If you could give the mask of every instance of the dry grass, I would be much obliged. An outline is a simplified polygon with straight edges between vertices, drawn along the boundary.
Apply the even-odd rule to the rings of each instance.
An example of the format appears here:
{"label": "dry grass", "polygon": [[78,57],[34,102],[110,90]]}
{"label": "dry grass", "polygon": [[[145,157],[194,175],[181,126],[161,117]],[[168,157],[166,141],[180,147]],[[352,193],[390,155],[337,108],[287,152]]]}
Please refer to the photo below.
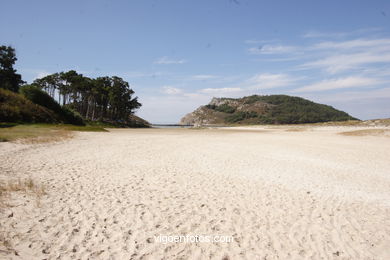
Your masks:
{"label": "dry grass", "polygon": [[107,131],[103,127],[99,126],[84,126],[62,125],[38,124],[32,124],[28,125],[13,125],[0,127],[0,142],[7,142],[5,141],[24,143],[24,144],[39,143],[56,142],[65,140],[70,138],[74,135],[74,131],[94,131],[92,132],[100,131],[98,132]]}
{"label": "dry grass", "polygon": [[309,128],[301,127],[297,127],[295,128],[289,128],[284,131],[289,132],[301,132],[309,130],[307,129]]}
{"label": "dry grass", "polygon": [[358,130],[342,132],[340,133],[341,135],[352,136],[389,136],[390,138],[390,130],[386,129],[365,129],[361,130]]}
{"label": "dry grass", "polygon": [[42,196],[46,194],[44,185],[38,185],[34,182],[32,178],[28,178],[23,180],[22,179],[12,180],[5,182],[4,181],[0,182],[0,205],[2,209],[5,206],[12,206],[6,203],[6,201],[12,193],[18,192],[22,192],[36,197],[38,202],[36,203],[40,204],[40,200]]}
{"label": "dry grass", "polygon": [[[37,207],[41,207],[41,200],[42,196],[46,194],[45,188],[43,185],[39,185],[34,182],[32,178],[28,178],[23,180],[22,179],[12,180],[5,182],[4,181],[0,182],[0,210],[2,211],[6,208],[15,207],[9,203],[10,198],[12,194],[18,194],[16,193],[32,196],[36,198],[35,203],[36,201]],[[2,229],[0,232],[0,252],[11,253],[18,255],[16,251],[13,249],[12,240],[11,236]],[[11,215],[7,217],[11,217]]]}
{"label": "dry grass", "polygon": [[28,138],[23,138],[16,140],[16,142],[24,144],[34,144],[45,143],[58,142],[66,140],[71,138],[75,135],[70,131],[66,130],[50,130],[44,135]]}
{"label": "dry grass", "polygon": [[16,126],[0,128],[0,139],[3,141],[9,141],[13,142],[17,141],[23,143],[38,143],[63,140],[67,138],[71,137],[71,132],[67,130],[60,129],[56,129],[48,125],[18,125]]}

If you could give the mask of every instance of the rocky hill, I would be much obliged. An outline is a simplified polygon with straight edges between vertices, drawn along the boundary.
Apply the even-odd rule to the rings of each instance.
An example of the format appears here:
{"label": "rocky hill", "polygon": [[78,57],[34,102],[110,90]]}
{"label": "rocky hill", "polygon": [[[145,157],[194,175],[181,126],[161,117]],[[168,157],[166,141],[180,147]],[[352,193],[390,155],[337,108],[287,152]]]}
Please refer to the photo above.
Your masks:
{"label": "rocky hill", "polygon": [[289,124],[310,123],[336,121],[356,120],[357,119],[344,112],[327,105],[320,104],[298,97],[283,95],[273,95],[265,96],[254,95],[236,99],[230,98],[213,98],[209,104],[200,107],[191,113],[187,114],[181,119],[180,124],[189,125],[213,125],[236,124]]}

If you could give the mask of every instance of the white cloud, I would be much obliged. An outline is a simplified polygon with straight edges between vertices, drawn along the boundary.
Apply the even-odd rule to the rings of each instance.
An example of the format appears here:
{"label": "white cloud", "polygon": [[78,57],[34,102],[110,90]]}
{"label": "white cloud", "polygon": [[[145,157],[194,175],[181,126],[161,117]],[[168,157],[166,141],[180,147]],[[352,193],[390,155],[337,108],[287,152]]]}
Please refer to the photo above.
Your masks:
{"label": "white cloud", "polygon": [[385,47],[385,48],[390,49],[390,39],[386,38],[382,38],[384,39],[357,39],[339,42],[329,41],[319,43],[313,46],[316,49],[340,49],[349,50],[359,48],[364,48]]}
{"label": "white cloud", "polygon": [[258,44],[263,42],[264,41],[254,40],[245,40],[244,43],[249,44]]}
{"label": "white cloud", "polygon": [[300,66],[303,68],[322,68],[327,72],[333,74],[345,71],[350,69],[354,69],[360,66],[375,63],[385,63],[390,62],[390,53],[370,52],[361,52],[359,53],[347,54],[343,54],[325,57],[325,58],[315,61],[306,63]]}
{"label": "white cloud", "polygon": [[360,35],[364,33],[377,32],[383,30],[380,28],[363,28],[357,30],[346,32],[324,32],[312,30],[307,32],[302,35],[303,38],[338,38],[350,36],[355,35]]}
{"label": "white cloud", "polygon": [[177,95],[182,93],[182,90],[174,87],[169,86],[165,86],[161,89],[163,89],[162,92],[169,95]]}
{"label": "white cloud", "polygon": [[[331,101],[347,102],[359,100],[365,100],[386,99],[390,99],[390,87],[388,88],[381,88],[372,90],[360,91],[351,91],[340,93],[336,95],[326,96],[324,96],[324,100],[328,102]],[[390,116],[389,112],[387,117],[389,117]],[[390,102],[387,103],[390,104]]]}
{"label": "white cloud", "polygon": [[243,91],[243,89],[241,88],[207,88],[199,90],[200,93],[207,94],[215,94],[219,95],[229,93],[233,93]]}
{"label": "white cloud", "polygon": [[361,39],[356,39],[344,41],[324,41],[306,48],[306,51],[320,58],[305,63],[298,67],[305,69],[321,69],[328,73],[333,74],[355,69],[364,70],[369,69],[369,66],[378,63],[390,63],[390,38],[385,38],[365,39],[359,38]]}
{"label": "white cloud", "polygon": [[182,59],[178,60],[172,59],[166,56],[160,58],[155,61],[154,60],[154,64],[165,64],[163,65],[170,64],[183,64],[187,62],[186,60]]}
{"label": "white cloud", "polygon": [[[128,72],[120,73],[124,76],[130,78],[136,78],[153,77],[161,76],[167,73],[159,72],[153,72],[149,73],[137,71],[130,71]],[[116,73],[112,73],[110,74],[114,74]]]}
{"label": "white cloud", "polygon": [[273,88],[284,87],[289,86],[293,84],[298,80],[297,78],[293,78],[290,76],[286,74],[279,74],[261,73],[263,74],[258,74],[254,76],[248,80],[248,83],[252,89],[268,89]]}
{"label": "white cloud", "polygon": [[379,84],[383,82],[373,78],[367,78],[356,76],[352,76],[348,77],[335,79],[325,80],[309,85],[293,90],[293,92],[314,92],[330,90],[350,88],[366,86],[374,86]]}
{"label": "white cloud", "polygon": [[254,54],[279,54],[288,53],[296,51],[296,47],[292,46],[280,45],[264,45],[257,47],[253,47],[248,49],[249,53]]}
{"label": "white cloud", "polygon": [[321,38],[338,37],[343,37],[349,34],[345,33],[339,32],[324,32],[314,31],[310,31],[303,34],[303,38]]}
{"label": "white cloud", "polygon": [[214,75],[205,74],[201,74],[199,75],[195,75],[191,77],[191,79],[196,80],[205,80],[218,78],[218,76]]}

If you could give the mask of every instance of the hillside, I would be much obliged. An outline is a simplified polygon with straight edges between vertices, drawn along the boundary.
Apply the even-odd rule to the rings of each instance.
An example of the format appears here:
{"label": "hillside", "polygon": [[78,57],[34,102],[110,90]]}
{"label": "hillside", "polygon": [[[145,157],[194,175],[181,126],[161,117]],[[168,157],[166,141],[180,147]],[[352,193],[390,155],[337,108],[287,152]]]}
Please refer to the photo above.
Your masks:
{"label": "hillside", "polygon": [[[37,91],[29,86],[21,88],[21,94],[0,88],[0,123],[47,123],[56,124],[60,123],[78,125],[84,125],[83,118],[72,110],[65,106],[61,106],[53,99],[43,91]],[[150,127],[150,123],[140,117],[130,114],[127,121],[104,120],[93,122],[87,121],[87,123],[105,125],[113,127]]]}
{"label": "hillside", "polygon": [[58,116],[53,111],[41,106],[34,103],[21,95],[5,89],[0,88],[0,122],[18,122],[41,123],[57,123],[60,121]]}
{"label": "hillside", "polygon": [[216,124],[220,125],[227,124],[290,124],[311,123],[337,121],[355,120],[357,119],[344,112],[327,105],[317,103],[298,97],[283,95],[273,95],[265,96],[254,95],[236,99],[230,98],[213,98],[209,104],[200,107],[191,113],[187,114],[181,119],[180,124],[191,125],[211,125]]}

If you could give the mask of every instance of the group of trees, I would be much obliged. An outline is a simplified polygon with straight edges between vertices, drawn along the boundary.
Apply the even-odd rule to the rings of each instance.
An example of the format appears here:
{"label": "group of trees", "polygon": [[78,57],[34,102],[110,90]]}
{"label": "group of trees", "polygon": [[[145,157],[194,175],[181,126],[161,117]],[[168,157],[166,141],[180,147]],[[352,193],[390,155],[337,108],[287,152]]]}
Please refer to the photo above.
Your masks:
{"label": "group of trees", "polygon": [[[45,91],[52,99],[58,102],[58,106],[62,106],[63,110],[67,112],[73,109],[79,113],[85,119],[95,121],[105,121],[122,123],[126,123],[135,110],[141,106],[137,97],[133,97],[134,91],[130,88],[128,82],[117,76],[107,77],[89,78],[72,70],[67,72],[55,73],[36,80],[30,85],[23,86],[23,93],[26,98],[30,98],[35,103],[44,106],[50,103],[50,109],[54,107],[58,110],[58,107],[49,102],[47,97],[40,92],[33,89]],[[0,88],[6,89],[15,92],[19,92],[19,88],[24,84],[20,76],[13,67],[17,59],[13,48],[9,46],[0,46]]]}
{"label": "group of trees", "polygon": [[51,97],[55,99],[64,106],[67,106],[79,112],[85,119],[92,120],[101,120],[124,121],[133,113],[135,109],[139,108],[141,105],[138,101],[137,97],[133,98],[134,91],[130,88],[128,83],[121,78],[116,76],[110,77],[99,77],[95,79],[84,76],[72,70],[67,72],[55,73],[36,80],[31,84],[46,91]]}

